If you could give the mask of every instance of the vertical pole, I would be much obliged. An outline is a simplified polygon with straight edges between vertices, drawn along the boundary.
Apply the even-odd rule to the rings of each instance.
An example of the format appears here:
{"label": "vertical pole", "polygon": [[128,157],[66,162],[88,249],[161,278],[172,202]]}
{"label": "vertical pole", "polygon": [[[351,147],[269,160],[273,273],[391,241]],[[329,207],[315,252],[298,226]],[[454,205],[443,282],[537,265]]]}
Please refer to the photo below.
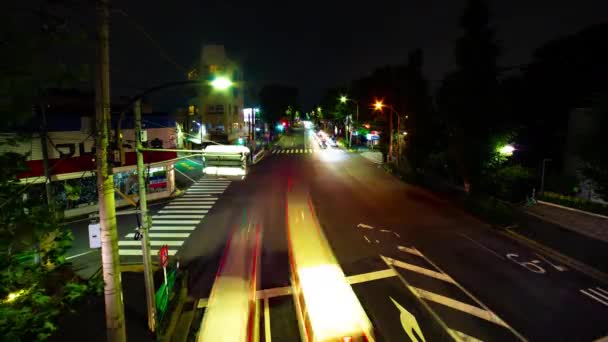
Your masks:
{"label": "vertical pole", "polygon": [[542,162],[541,181],[540,189],[539,194],[541,196],[545,195],[544,194],[545,173],[546,162],[551,160],[552,159],[544,158]]}
{"label": "vertical pole", "polygon": [[117,226],[115,209],[114,188],[114,182],[108,162],[109,133],[108,129],[110,118],[109,37],[109,0],[100,0],[97,4],[99,49],[99,72],[96,90],[96,100],[97,140],[96,153],[99,214],[101,228],[102,264],[104,285],[105,307],[107,334],[107,341],[126,341],[125,321],[118,248]]}
{"label": "vertical pole", "polygon": [[389,117],[390,115],[389,124],[389,144],[388,157],[387,159],[389,162],[392,161],[393,141],[393,112],[392,108],[389,108]]}
{"label": "vertical pole", "polygon": [[54,210],[53,199],[52,185],[51,183],[48,150],[47,127],[46,109],[46,105],[47,104],[43,103],[39,106],[40,110],[40,138],[42,154],[43,162],[43,169],[45,177],[45,185],[46,197],[48,209],[52,211]]}
{"label": "vertical pole", "polygon": [[144,175],[145,171],[142,149],[142,145],[141,100],[137,100],[134,105],[135,123],[136,151],[139,198],[139,205],[141,213],[141,219],[142,225],[140,232],[142,236],[141,243],[144,271],[144,275],[146,298],[148,317],[148,328],[154,333],[156,324],[156,314],[154,290],[154,281],[152,271],[149,238],[149,229],[151,225],[151,220],[148,214],[147,203],[147,186]]}

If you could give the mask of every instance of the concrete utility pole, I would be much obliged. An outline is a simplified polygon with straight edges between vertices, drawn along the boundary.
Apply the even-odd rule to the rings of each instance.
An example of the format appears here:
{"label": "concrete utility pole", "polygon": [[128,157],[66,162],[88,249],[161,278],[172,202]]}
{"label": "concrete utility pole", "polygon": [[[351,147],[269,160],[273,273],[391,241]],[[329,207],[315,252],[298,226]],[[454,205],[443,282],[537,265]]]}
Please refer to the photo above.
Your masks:
{"label": "concrete utility pole", "polygon": [[101,251],[104,286],[107,340],[114,342],[126,341],[125,321],[118,248],[117,226],[114,193],[114,182],[108,160],[110,109],[109,49],[109,0],[99,0],[97,4],[98,24],[98,35],[99,45],[98,50],[99,66],[96,90],[96,121],[97,139],[96,148],[97,182],[100,223],[101,227]]}
{"label": "concrete utility pole", "polygon": [[145,172],[142,147],[141,100],[137,100],[134,106],[137,167],[139,198],[139,205],[141,213],[141,221],[142,225],[140,228],[142,253],[143,259],[146,300],[148,312],[148,328],[154,333],[156,324],[156,318],[155,297],[154,293],[155,289],[151,261],[149,238],[149,229],[151,225],[151,220],[148,214],[147,205],[147,187],[144,175]]}
{"label": "concrete utility pole", "polygon": [[48,139],[46,109],[46,103],[42,103],[39,107],[40,111],[40,138],[43,163],[43,169],[45,177],[45,189],[46,193],[47,205],[50,210],[54,212],[54,205],[52,188],[50,170],[49,164],[48,147]]}

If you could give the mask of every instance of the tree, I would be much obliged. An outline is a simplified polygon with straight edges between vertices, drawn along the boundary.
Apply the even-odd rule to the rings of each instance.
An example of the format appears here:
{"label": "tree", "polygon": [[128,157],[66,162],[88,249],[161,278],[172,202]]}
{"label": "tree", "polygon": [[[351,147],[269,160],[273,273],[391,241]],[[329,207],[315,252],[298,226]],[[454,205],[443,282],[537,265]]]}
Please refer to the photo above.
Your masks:
{"label": "tree", "polygon": [[500,113],[498,109],[498,72],[497,59],[500,52],[500,48],[494,37],[495,33],[489,23],[489,10],[482,0],[469,0],[460,21],[460,25],[464,30],[463,36],[457,41],[455,52],[457,69],[446,76],[443,81],[439,91],[439,110],[448,127],[450,140],[450,154],[455,160],[466,191],[470,191],[472,185],[479,184],[483,175],[485,166],[495,152],[491,142],[492,136],[500,130]]}
{"label": "tree", "polygon": [[[407,118],[401,128],[407,132],[405,147],[404,153],[410,166],[415,170],[422,171],[428,161],[428,157],[437,147],[437,138],[441,132],[433,117],[431,98],[429,91],[429,84],[422,72],[424,58],[422,49],[416,49],[410,52],[407,63],[403,68],[403,94],[405,103],[404,106],[405,110],[404,114]],[[404,139],[401,135],[399,138]]]}
{"label": "tree", "polygon": [[583,175],[591,180],[594,186],[594,190],[603,200],[608,200],[608,154],[603,147],[608,146],[608,93],[597,95],[591,107],[591,112],[592,120],[595,124],[592,129],[591,134],[587,135],[585,142],[580,147],[579,154],[582,164],[580,170]]}
{"label": "tree", "polygon": [[270,84],[263,87],[262,88],[259,95],[262,115],[263,119],[271,126],[280,121],[283,116],[285,116],[285,112],[290,108],[294,111],[298,109],[298,89],[294,87],[280,84]]}
{"label": "tree", "polygon": [[[79,280],[65,262],[65,253],[71,242],[71,232],[61,225],[39,198],[27,195],[32,184],[21,184],[16,175],[26,170],[26,154],[0,153],[0,162],[3,166],[0,171],[0,293],[0,336],[9,341],[39,341],[47,339],[57,328],[55,323],[57,318],[70,308],[71,304],[86,292],[87,284]],[[55,8],[43,1],[39,9],[19,11],[3,11],[0,17],[0,54],[2,61],[0,69],[0,130],[15,133],[12,139],[0,142],[0,144],[10,144],[22,138],[19,134],[27,134],[31,140],[32,107],[44,106],[49,89],[64,87],[80,79],[81,67],[64,65],[60,57],[64,48],[74,42],[74,38],[80,34],[67,25],[68,20],[53,13]],[[23,22],[29,30],[24,29]]]}

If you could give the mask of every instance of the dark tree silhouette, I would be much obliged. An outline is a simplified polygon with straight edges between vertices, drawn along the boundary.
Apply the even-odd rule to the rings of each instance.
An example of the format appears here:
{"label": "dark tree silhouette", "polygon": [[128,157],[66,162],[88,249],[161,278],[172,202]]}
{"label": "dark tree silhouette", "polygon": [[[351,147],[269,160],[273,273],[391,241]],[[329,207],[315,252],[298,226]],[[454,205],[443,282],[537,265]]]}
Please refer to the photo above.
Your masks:
{"label": "dark tree silhouette", "polygon": [[464,31],[464,35],[457,41],[455,52],[457,69],[446,76],[440,88],[438,102],[440,112],[449,128],[450,140],[450,155],[455,159],[467,193],[472,186],[481,181],[485,163],[489,161],[495,149],[491,144],[493,134],[497,133],[499,119],[501,113],[497,111],[498,95],[498,72],[497,59],[500,53],[500,47],[495,38],[495,32],[489,24],[489,10],[482,0],[469,0],[459,23]]}

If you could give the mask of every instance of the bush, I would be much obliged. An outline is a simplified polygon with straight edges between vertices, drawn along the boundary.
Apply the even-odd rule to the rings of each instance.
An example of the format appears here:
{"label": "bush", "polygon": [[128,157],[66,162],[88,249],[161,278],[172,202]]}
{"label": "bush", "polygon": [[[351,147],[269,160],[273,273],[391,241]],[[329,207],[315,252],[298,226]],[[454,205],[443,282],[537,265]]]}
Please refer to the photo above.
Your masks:
{"label": "bush", "polygon": [[538,199],[564,206],[591,212],[599,214],[608,216],[608,206],[600,203],[588,201],[584,199],[576,197],[564,195],[556,193],[550,192],[546,192]]}
{"label": "bush", "polygon": [[492,197],[478,196],[467,196],[464,200],[464,206],[467,211],[476,216],[494,225],[507,225],[512,223],[514,218],[512,209],[506,204]]}

